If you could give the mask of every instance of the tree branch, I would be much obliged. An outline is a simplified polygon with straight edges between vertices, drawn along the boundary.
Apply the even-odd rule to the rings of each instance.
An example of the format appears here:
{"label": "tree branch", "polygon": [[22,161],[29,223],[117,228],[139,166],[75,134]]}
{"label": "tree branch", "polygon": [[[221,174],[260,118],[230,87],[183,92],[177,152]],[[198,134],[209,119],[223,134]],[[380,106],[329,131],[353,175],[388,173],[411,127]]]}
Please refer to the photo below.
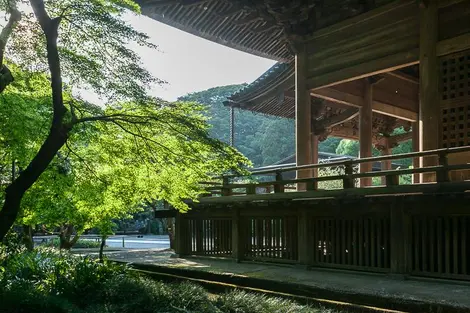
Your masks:
{"label": "tree branch", "polygon": [[107,182],[100,178],[96,173],[88,164],[84,159],[73,150],[71,148],[68,143],[67,141],[65,144],[68,150],[82,162],[91,174],[97,178],[100,181],[106,185],[107,185]]}
{"label": "tree branch", "polygon": [[17,7],[17,0],[7,0],[8,4],[7,7],[7,11],[10,15],[7,23],[0,33],[0,65],[4,66],[3,65],[4,55],[7,42],[17,24],[21,19],[21,14]]}
{"label": "tree branch", "polygon": [[29,0],[38,21],[46,37],[47,49],[47,56],[49,68],[51,75],[51,82],[53,106],[54,113],[53,115],[52,128],[59,128],[62,124],[66,111],[63,100],[63,89],[60,60],[57,43],[58,37],[58,29],[61,21],[61,17],[51,19],[46,10],[43,0]]}

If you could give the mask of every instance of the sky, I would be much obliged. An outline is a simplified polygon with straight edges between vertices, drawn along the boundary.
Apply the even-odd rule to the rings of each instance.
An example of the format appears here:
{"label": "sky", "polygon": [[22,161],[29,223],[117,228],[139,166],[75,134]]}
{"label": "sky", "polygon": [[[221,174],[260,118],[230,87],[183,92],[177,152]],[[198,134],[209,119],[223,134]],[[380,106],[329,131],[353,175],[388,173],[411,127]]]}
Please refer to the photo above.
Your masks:
{"label": "sky", "polygon": [[133,47],[141,56],[145,66],[155,77],[169,82],[163,86],[157,86],[152,90],[152,94],[169,101],[174,101],[178,97],[193,92],[205,90],[213,87],[234,84],[251,83],[276,62],[262,58],[217,44],[190,34],[143,16],[137,16],[130,13],[126,18],[135,28],[148,34],[151,42],[159,46],[159,51],[137,46]]}

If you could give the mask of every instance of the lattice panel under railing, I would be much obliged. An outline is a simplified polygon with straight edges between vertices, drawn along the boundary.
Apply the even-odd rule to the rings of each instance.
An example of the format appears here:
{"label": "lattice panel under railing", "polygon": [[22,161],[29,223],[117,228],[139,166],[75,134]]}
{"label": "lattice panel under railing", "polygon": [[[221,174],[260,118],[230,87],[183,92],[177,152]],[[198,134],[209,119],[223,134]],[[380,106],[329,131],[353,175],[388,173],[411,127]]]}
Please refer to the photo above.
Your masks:
{"label": "lattice panel under railing", "polygon": [[185,219],[187,234],[185,237],[188,240],[184,243],[186,246],[186,250],[191,254],[198,255],[227,256],[231,256],[232,252],[232,220],[228,218],[219,219],[216,218],[212,219]]}
{"label": "lattice panel under railing", "polygon": [[445,148],[463,146],[470,144],[470,51],[464,51],[464,52],[453,54],[440,58],[440,84],[441,106],[441,119],[442,147]]}
{"label": "lattice panel under railing", "polygon": [[369,218],[365,217],[356,219],[328,218],[320,218],[316,217],[311,219],[310,230],[314,246],[314,254],[313,259],[316,265],[342,268],[365,268],[386,269],[390,268],[390,222],[389,218]]}
{"label": "lattice panel under railing", "polygon": [[412,268],[413,272],[421,275],[446,277],[453,278],[458,277],[464,279],[470,279],[470,256],[467,255],[470,251],[470,216],[457,216],[435,217],[414,216],[412,219]]}
{"label": "lattice panel under railing", "polygon": [[296,261],[298,257],[298,225],[296,216],[286,216],[284,217],[250,217],[244,218],[243,224],[245,243],[245,258],[256,260],[272,259],[290,261]]}

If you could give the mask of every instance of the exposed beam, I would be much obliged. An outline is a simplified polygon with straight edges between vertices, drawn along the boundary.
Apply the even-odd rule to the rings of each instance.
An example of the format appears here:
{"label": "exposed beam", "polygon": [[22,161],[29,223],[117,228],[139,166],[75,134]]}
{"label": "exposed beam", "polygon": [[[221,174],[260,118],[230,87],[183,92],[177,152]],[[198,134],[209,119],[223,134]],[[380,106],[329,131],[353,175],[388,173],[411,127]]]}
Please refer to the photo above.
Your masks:
{"label": "exposed beam", "polygon": [[313,33],[312,35],[305,38],[305,41],[309,41],[315,39],[326,36],[328,36],[359,24],[363,24],[368,22],[370,20],[384,15],[390,12],[409,5],[416,2],[413,0],[396,0],[394,2],[369,11],[333,25],[319,30]]}
{"label": "exposed beam", "polygon": [[[372,59],[369,61],[339,70],[311,77],[307,81],[308,87],[312,89],[317,89],[336,85],[374,75],[390,72],[419,63],[419,47],[411,50],[398,53],[377,59]],[[437,56],[442,56],[470,49],[470,32],[459,36],[437,42]]]}
{"label": "exposed beam", "polygon": [[339,127],[337,126],[332,128],[330,133],[329,136],[352,140],[359,140],[359,137],[358,130],[350,127]]}
{"label": "exposed beam", "polygon": [[384,72],[384,76],[391,76],[397,78],[398,78],[407,82],[412,83],[416,85],[419,85],[419,79],[409,75],[403,73],[398,71],[393,71],[385,73]]}
{"label": "exposed beam", "polygon": [[326,128],[333,127],[340,124],[344,123],[354,118],[358,115],[359,115],[359,109],[355,108],[350,108],[339,114],[323,120],[319,121],[318,122],[317,126],[320,128]]}
{"label": "exposed beam", "polygon": [[438,5],[440,9],[441,8],[445,8],[445,7],[461,3],[462,2],[469,1],[467,0],[440,0]]}
{"label": "exposed beam", "polygon": [[317,89],[332,86],[351,81],[367,77],[392,71],[413,65],[418,64],[419,52],[418,48],[410,51],[402,52],[366,62],[339,70],[312,77],[307,80],[308,87],[312,89]]}
{"label": "exposed beam", "polygon": [[465,34],[455,37],[440,41],[439,42],[437,46],[437,56],[442,56],[458,52],[464,51],[470,49],[470,33],[465,33]]}
{"label": "exposed beam", "polygon": [[410,131],[402,134],[400,134],[394,135],[389,137],[392,143],[400,143],[409,140],[413,138],[413,133]]}
{"label": "exposed beam", "polygon": [[[364,101],[362,97],[343,92],[333,88],[329,87],[311,91],[311,95],[315,97],[342,104],[359,108],[363,106]],[[372,111],[378,113],[408,121],[415,122],[418,118],[418,113],[413,111],[397,107],[390,104],[379,101],[374,98],[372,105]]]}
{"label": "exposed beam", "polygon": [[408,132],[391,136],[385,136],[381,135],[377,136],[375,143],[376,145],[380,145],[384,146],[385,142],[388,141],[388,143],[392,146],[393,146],[402,142],[412,139],[413,135],[412,131]]}

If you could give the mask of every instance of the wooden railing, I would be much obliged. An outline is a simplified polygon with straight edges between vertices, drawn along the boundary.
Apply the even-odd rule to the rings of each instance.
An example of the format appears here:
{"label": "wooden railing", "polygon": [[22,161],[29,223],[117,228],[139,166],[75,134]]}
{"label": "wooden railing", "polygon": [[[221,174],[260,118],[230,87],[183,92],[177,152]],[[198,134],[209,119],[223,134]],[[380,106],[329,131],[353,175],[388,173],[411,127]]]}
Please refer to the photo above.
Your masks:
{"label": "wooden railing", "polygon": [[[470,146],[441,149],[426,151],[374,157],[343,161],[329,162],[297,166],[282,167],[269,169],[254,170],[246,175],[227,175],[216,178],[214,182],[204,182],[205,188],[208,192],[207,196],[228,196],[253,195],[263,193],[284,193],[289,185],[290,187],[300,184],[304,185],[303,191],[320,191],[317,183],[329,181],[342,181],[343,190],[360,189],[365,189],[356,187],[356,180],[363,178],[385,177],[385,187],[391,190],[395,187],[399,185],[399,177],[402,175],[425,174],[434,174],[436,183],[445,183],[450,181],[449,172],[459,170],[470,170],[470,163],[456,164],[449,165],[448,160],[448,156],[452,154],[466,152],[470,152]],[[423,157],[435,157],[437,165],[415,168],[375,171],[377,172],[354,173],[354,167],[366,163],[388,161],[392,160],[421,158]],[[343,168],[344,174],[327,176],[296,179],[283,179],[283,173],[290,172],[298,172],[304,170],[322,169],[323,168]],[[264,181],[260,182],[238,183],[235,181],[243,178],[249,179],[257,176],[274,176],[275,180]],[[259,187],[265,188],[268,191],[260,192]],[[365,188],[372,192],[369,188]]]}

